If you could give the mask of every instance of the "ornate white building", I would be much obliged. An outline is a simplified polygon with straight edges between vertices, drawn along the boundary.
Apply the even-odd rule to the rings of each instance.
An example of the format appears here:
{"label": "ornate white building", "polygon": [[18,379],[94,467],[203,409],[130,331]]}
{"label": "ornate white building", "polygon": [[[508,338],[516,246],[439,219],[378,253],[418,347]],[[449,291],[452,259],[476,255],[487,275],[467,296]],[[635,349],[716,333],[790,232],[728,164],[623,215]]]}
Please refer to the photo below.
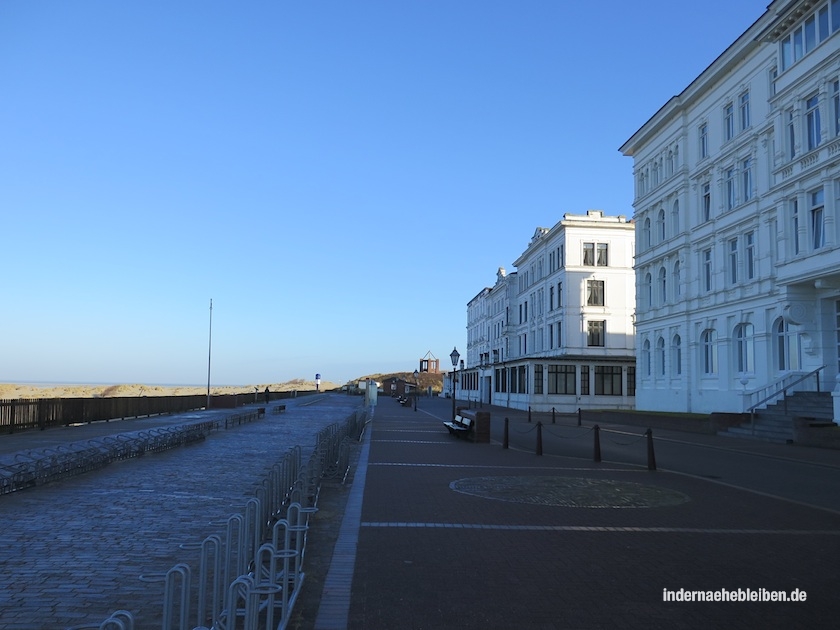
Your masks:
{"label": "ornate white building", "polygon": [[741,412],[815,371],[802,384],[819,382],[823,391],[831,391],[840,368],[840,60],[840,0],[778,0],[771,3],[764,14],[679,95],[671,99],[619,149],[634,160],[635,193],[638,378],[635,403],[638,409],[700,412],[727,411]]}
{"label": "ornate white building", "polygon": [[636,381],[633,318],[635,294],[633,266],[634,227],[625,217],[605,217],[601,211],[591,210],[584,215],[567,214],[552,228],[537,228],[525,252],[513,263],[518,271],[508,274],[500,267],[494,287],[482,289],[468,304],[468,345],[464,372],[459,374],[458,398],[535,411],[573,412],[580,408],[633,408]]}

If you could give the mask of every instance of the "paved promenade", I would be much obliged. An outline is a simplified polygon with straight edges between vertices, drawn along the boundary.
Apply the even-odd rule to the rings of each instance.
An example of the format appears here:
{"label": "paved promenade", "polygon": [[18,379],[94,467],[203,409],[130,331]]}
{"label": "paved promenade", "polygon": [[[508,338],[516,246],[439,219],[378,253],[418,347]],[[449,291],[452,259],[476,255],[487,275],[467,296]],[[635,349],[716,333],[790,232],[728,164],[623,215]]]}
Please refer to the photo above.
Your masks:
{"label": "paved promenade", "polygon": [[[840,612],[840,452],[656,430],[656,471],[648,470],[643,428],[602,426],[602,462],[592,461],[593,430],[566,416],[540,426],[544,455],[535,455],[536,419],[528,424],[526,413],[491,406],[492,443],[475,445],[449,435],[442,423],[451,413],[451,400],[422,399],[417,412],[386,398],[379,401],[346,484],[330,483],[323,490],[307,550],[306,582],[292,625],[293,629],[490,628],[834,628]],[[291,446],[311,443],[319,428],[345,419],[361,402],[359,398],[328,395],[286,401],[288,412],[210,435],[204,442],[119,463],[57,483],[0,496],[4,543],[0,549],[0,630],[35,630],[98,622],[119,607],[133,611],[138,629],[159,628],[163,585],[138,581],[138,575],[164,572],[178,562],[196,563],[180,544],[197,542],[219,528],[209,525],[240,509],[268,468]],[[61,437],[52,431],[0,436],[0,456],[101,431],[115,433],[147,425],[192,421],[234,410],[215,411],[87,426]],[[709,591],[802,591],[808,599],[796,602],[663,602],[663,591]],[[510,448],[502,449],[504,417],[508,417]]]}
{"label": "paved promenade", "polygon": [[[162,574],[181,561],[197,567],[197,551],[179,548],[183,543],[194,544],[224,529],[217,523],[240,511],[273,464],[295,445],[312,449],[319,429],[344,420],[358,408],[361,399],[335,395],[319,395],[280,401],[288,408],[284,414],[269,414],[254,422],[212,432],[205,441],[111,464],[105,468],[61,481],[0,496],[0,520],[3,524],[0,549],[0,627],[4,630],[43,630],[100,622],[118,608],[133,612],[138,629],[161,628],[163,583],[141,581],[138,576]],[[220,418],[244,411],[240,408],[154,417],[0,436],[0,458],[9,458],[13,452],[59,445],[107,435]]]}
{"label": "paved promenade", "polygon": [[[570,455],[538,456],[531,449],[534,426],[520,413],[492,407],[494,444],[473,444],[450,436],[440,422],[450,414],[449,401],[422,401],[418,412],[381,399],[361,454],[333,564],[327,579],[315,628],[559,628],[834,628],[840,615],[840,511],[833,510],[837,496],[823,496],[823,505],[805,505],[791,489],[808,487],[808,497],[834,494],[840,471],[840,453],[670,432],[670,440],[657,441],[658,454],[673,470],[648,471],[645,444],[639,428],[621,427],[627,434],[605,434],[603,462],[592,462],[591,427],[544,426],[546,446]],[[663,590],[722,591],[805,591],[805,602],[663,602]],[[510,435],[519,435],[523,451],[500,447],[503,416],[511,416]],[[775,468],[784,484],[749,470]],[[678,468],[706,471],[702,475],[678,472]]]}

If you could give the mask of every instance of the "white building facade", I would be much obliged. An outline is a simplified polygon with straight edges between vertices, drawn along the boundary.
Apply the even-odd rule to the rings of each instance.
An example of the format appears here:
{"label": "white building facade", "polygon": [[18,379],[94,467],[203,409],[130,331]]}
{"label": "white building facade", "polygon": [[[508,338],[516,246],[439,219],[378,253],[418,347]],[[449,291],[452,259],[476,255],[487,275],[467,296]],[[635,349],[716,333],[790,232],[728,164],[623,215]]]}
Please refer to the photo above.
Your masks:
{"label": "white building facade", "polygon": [[680,94],[669,101],[619,149],[634,160],[636,245],[636,345],[638,352],[636,403],[637,409],[697,412],[742,412],[771,392],[814,371],[824,391],[833,389],[840,366],[840,115],[840,0],[772,2],[765,13]]}
{"label": "white building facade", "polygon": [[524,253],[513,263],[518,271],[508,274],[500,267],[495,285],[478,293],[468,304],[468,344],[465,370],[459,377],[459,399],[537,411],[573,412],[580,408],[633,408],[636,381],[633,318],[635,303],[633,260],[635,234],[633,224],[624,217],[610,217],[592,210],[583,215],[568,214],[552,228],[538,228]]}

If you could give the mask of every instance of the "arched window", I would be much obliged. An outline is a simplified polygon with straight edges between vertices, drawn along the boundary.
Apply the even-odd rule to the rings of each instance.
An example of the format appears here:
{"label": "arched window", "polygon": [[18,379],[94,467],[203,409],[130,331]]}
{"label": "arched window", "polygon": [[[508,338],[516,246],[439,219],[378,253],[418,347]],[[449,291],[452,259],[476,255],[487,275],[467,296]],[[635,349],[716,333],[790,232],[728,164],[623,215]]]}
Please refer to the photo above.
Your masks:
{"label": "arched window", "polygon": [[717,346],[716,331],[713,329],[705,329],[701,335],[702,354],[703,362],[703,373],[707,375],[717,374]]}
{"label": "arched window", "polygon": [[655,364],[658,377],[659,376],[665,376],[665,345],[664,338],[660,336],[657,340],[656,345],[656,351]]}
{"label": "arched window", "polygon": [[646,339],[643,344],[642,351],[642,364],[643,374],[649,377],[651,373],[650,341]]}
{"label": "arched window", "polygon": [[665,214],[664,209],[660,209],[657,216],[657,242],[663,242],[665,239]]}
{"label": "arched window", "polygon": [[681,350],[681,337],[677,334],[672,338],[671,355],[671,374],[674,376],[681,376],[681,363],[682,359]]}
{"label": "arched window", "polygon": [[682,292],[681,289],[681,273],[680,262],[676,261],[673,267],[673,293],[675,300],[679,300]]}
{"label": "arched window", "polygon": [[774,323],[773,329],[774,337],[774,352],[776,360],[776,366],[778,371],[789,371],[799,369],[801,365],[801,354],[800,339],[798,334],[790,331],[788,323],[782,318],[778,318]]}
{"label": "arched window", "polygon": [[741,323],[736,326],[734,331],[735,347],[735,364],[736,372],[742,374],[754,372],[754,329],[752,324],[748,323]]}
{"label": "arched window", "polygon": [[652,295],[652,277],[650,273],[647,273],[642,287],[642,301],[645,307],[650,308],[653,306]]}
{"label": "arched window", "polygon": [[665,305],[667,302],[667,276],[665,268],[661,267],[658,274],[658,299],[660,305]]}
{"label": "arched window", "polygon": [[679,208],[679,204],[678,200],[675,200],[672,207],[671,214],[671,231],[674,236],[678,235],[680,231]]}
{"label": "arched window", "polygon": [[652,243],[651,236],[651,222],[649,217],[646,217],[643,224],[642,243],[644,248],[646,249],[650,248]]}

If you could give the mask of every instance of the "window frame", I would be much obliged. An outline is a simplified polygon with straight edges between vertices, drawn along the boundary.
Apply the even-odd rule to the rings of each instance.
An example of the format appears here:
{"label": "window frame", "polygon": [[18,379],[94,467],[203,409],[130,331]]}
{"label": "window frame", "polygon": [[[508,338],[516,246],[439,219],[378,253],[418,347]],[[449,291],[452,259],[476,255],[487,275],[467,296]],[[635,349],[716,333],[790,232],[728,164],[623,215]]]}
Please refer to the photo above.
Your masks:
{"label": "window frame", "polygon": [[605,280],[587,279],[585,288],[586,290],[586,306],[605,307]]}
{"label": "window frame", "polygon": [[587,320],[587,347],[606,347],[606,320]]}

